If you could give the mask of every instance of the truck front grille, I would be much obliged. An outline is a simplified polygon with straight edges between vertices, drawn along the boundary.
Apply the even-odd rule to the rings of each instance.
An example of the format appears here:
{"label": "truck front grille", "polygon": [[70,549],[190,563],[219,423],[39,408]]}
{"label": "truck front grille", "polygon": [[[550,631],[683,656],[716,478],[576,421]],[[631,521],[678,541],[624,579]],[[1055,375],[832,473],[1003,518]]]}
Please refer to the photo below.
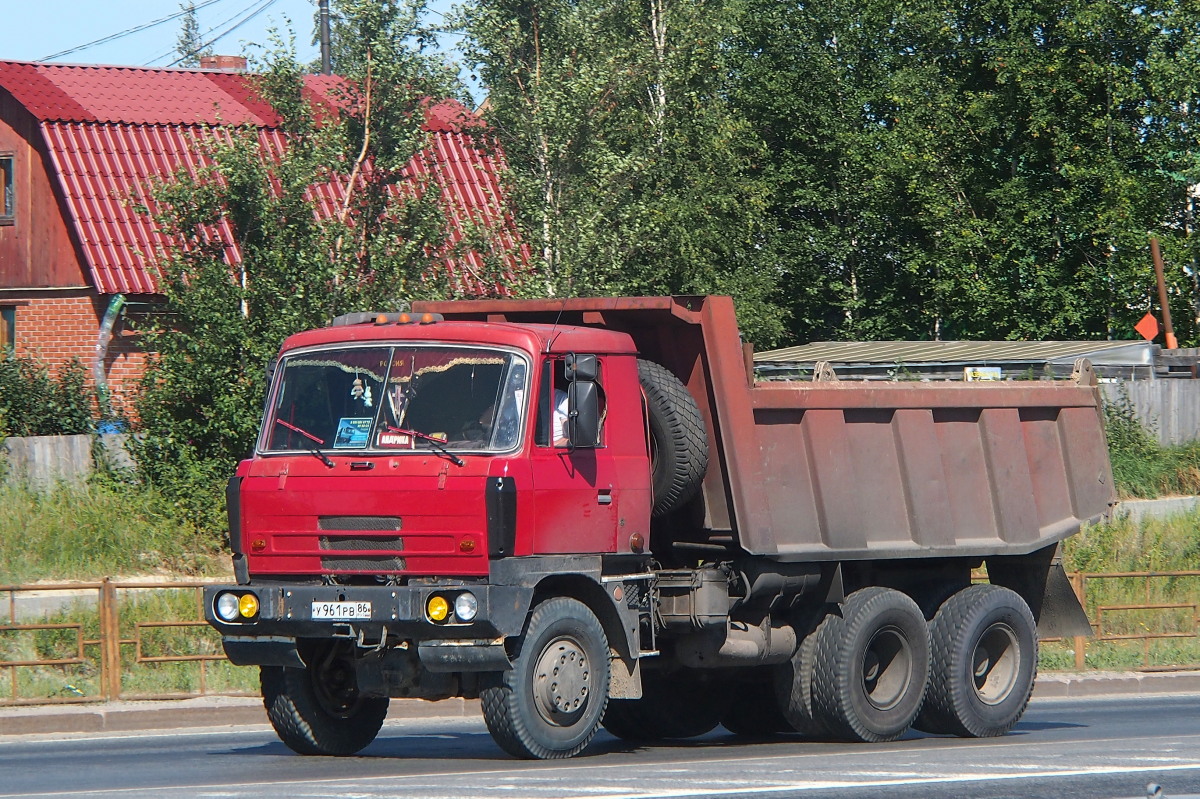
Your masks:
{"label": "truck front grille", "polygon": [[398,551],[403,550],[404,546],[403,538],[396,536],[378,537],[331,535],[319,536],[319,545],[322,550],[354,551],[369,550],[387,550]]}
{"label": "truck front grille", "polygon": [[400,531],[402,527],[401,517],[379,516],[321,516],[318,520],[318,529],[322,531]]}
{"label": "truck front grille", "polygon": [[406,569],[406,562],[404,558],[389,556],[334,557],[322,557],[321,562],[324,569],[339,571],[364,571],[377,572],[402,571]]}

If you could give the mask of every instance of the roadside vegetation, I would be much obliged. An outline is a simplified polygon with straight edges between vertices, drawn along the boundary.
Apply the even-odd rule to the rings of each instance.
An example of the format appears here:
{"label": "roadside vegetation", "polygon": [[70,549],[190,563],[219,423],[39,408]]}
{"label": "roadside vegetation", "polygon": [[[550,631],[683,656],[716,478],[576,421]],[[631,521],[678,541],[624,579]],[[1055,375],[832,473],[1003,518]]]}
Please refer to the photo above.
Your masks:
{"label": "roadside vegetation", "polygon": [[1200,441],[1169,447],[1160,444],[1153,433],[1140,422],[1128,400],[1123,398],[1105,404],[1106,430],[1115,483],[1120,497],[1126,499],[1200,494]]}
{"label": "roadside vegetation", "polygon": [[95,479],[83,485],[60,484],[43,489],[27,485],[0,483],[0,584],[19,584],[42,580],[85,580],[148,574],[184,576],[225,574],[229,563],[208,531],[197,529],[193,523],[177,512],[155,489],[106,479]]}

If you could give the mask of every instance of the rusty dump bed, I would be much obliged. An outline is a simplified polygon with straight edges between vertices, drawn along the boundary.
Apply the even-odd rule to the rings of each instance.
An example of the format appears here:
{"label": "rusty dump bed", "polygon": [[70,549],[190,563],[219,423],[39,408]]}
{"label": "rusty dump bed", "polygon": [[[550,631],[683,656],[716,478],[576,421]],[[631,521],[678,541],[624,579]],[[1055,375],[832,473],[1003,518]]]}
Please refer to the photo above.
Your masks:
{"label": "rusty dump bed", "polygon": [[726,297],[653,297],[430,303],[414,310],[435,310],[451,318],[605,326],[630,333],[644,357],[663,363],[681,378],[698,401],[709,431],[711,458],[703,492],[705,528],[714,533],[732,532],[742,547],[752,553],[801,560],[1013,555],[1036,551],[1077,531],[1082,523],[1101,519],[1109,510],[1114,494],[1094,374],[1084,365],[1077,380],[955,383],[801,381],[753,383],[738,335],[732,301]]}

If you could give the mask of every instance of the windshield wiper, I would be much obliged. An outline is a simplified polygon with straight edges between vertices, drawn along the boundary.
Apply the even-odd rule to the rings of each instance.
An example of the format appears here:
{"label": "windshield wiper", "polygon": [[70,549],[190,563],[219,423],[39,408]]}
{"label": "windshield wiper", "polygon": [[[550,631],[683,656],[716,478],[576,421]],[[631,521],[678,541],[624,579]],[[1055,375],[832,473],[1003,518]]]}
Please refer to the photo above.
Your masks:
{"label": "windshield wiper", "polygon": [[[277,418],[274,421],[278,424],[311,440],[319,444],[323,444],[323,440],[308,432],[296,426]],[[321,462],[329,468],[335,468],[335,463],[315,446],[311,444],[305,444],[306,451],[318,458]]]}
{"label": "windshield wiper", "polygon": [[430,445],[430,448],[447,458],[453,463],[458,466],[464,466],[465,462],[461,458],[450,451],[445,447],[444,442],[440,439],[418,431],[410,429],[398,428],[390,425],[386,425],[388,431],[404,435],[408,435],[426,442]]}

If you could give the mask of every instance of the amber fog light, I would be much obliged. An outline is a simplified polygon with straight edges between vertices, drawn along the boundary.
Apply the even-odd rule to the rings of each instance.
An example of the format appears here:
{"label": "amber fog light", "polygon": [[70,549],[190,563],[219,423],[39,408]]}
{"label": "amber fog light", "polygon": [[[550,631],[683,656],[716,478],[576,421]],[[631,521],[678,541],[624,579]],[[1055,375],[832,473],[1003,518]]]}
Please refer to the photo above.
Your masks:
{"label": "amber fog light", "polygon": [[255,594],[243,594],[238,601],[238,610],[241,616],[248,619],[257,615],[259,610],[259,603]]}
{"label": "amber fog light", "polygon": [[450,608],[449,604],[445,598],[441,596],[431,596],[427,602],[426,610],[428,618],[434,622],[442,622],[447,618]]}

